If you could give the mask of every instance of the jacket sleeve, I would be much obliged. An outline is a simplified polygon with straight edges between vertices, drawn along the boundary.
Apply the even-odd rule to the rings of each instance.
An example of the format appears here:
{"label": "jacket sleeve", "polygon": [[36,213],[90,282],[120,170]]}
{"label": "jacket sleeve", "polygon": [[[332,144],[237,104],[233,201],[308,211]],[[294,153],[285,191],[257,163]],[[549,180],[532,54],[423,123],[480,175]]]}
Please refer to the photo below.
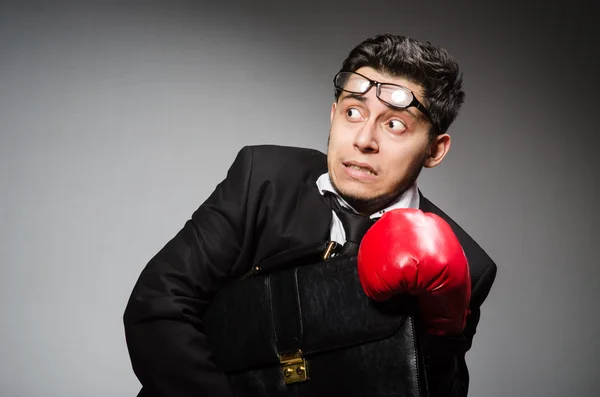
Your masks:
{"label": "jacket sleeve", "polygon": [[209,197],[193,214],[176,236],[171,240],[150,260],[141,273],[133,289],[124,314],[125,336],[134,372],[143,386],[142,395],[156,397],[231,396],[232,392],[223,373],[212,360],[210,344],[204,331],[202,317],[216,290],[228,280],[233,266],[239,261],[244,245],[250,243],[253,211],[250,194],[250,187],[252,171],[252,150],[248,146],[239,152],[226,177]]}
{"label": "jacket sleeve", "polygon": [[441,337],[427,334],[424,335],[423,346],[427,380],[430,397],[467,397],[469,385],[469,374],[465,359],[466,352],[471,348],[473,339],[481,314],[481,306],[489,293],[496,276],[497,268],[495,264],[491,262],[473,287],[470,305],[470,312],[467,317],[465,328],[461,334],[456,336],[445,336]]}

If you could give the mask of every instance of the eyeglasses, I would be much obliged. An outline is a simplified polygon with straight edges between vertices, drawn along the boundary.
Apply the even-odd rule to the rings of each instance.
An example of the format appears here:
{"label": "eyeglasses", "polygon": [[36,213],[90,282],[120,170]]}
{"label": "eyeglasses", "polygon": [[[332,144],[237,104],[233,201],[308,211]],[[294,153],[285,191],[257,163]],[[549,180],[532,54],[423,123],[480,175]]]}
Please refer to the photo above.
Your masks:
{"label": "eyeglasses", "polygon": [[421,111],[429,120],[434,125],[431,115],[426,107],[418,101],[413,93],[410,89],[399,85],[388,83],[381,83],[370,79],[356,72],[341,71],[335,76],[333,81],[336,89],[355,94],[364,94],[368,92],[372,86],[376,86],[376,95],[378,99],[392,108],[403,109],[410,107],[415,107]]}

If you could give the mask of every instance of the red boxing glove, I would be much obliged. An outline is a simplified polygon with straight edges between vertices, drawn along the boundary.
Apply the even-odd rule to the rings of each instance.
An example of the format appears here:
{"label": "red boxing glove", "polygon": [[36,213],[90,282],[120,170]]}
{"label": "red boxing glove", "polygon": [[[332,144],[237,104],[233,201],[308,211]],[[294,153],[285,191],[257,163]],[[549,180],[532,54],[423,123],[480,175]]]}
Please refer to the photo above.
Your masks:
{"label": "red boxing glove", "polygon": [[408,293],[418,297],[421,314],[427,332],[437,335],[457,334],[464,330],[471,292],[471,285],[468,262],[459,241],[448,224],[440,217],[432,213],[424,213],[420,210],[412,209],[397,209],[385,213],[366,233],[360,245],[358,253],[358,274],[365,293],[371,298],[379,301],[386,300],[397,294]]}

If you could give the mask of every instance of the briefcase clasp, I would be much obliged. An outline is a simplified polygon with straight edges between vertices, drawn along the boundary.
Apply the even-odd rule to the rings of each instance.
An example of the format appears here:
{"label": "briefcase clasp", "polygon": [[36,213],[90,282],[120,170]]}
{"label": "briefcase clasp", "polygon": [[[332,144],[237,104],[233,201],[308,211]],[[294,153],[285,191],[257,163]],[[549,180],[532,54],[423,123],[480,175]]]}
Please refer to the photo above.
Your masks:
{"label": "briefcase clasp", "polygon": [[302,357],[302,350],[297,350],[299,351],[288,353],[280,354],[280,362],[282,366],[282,370],[285,384],[289,384],[306,381],[308,380],[307,365],[305,358]]}
{"label": "briefcase clasp", "polygon": [[332,254],[336,252],[335,251],[338,245],[338,243],[334,241],[330,241],[327,245],[324,253],[322,259],[323,260],[325,261],[331,258]]}

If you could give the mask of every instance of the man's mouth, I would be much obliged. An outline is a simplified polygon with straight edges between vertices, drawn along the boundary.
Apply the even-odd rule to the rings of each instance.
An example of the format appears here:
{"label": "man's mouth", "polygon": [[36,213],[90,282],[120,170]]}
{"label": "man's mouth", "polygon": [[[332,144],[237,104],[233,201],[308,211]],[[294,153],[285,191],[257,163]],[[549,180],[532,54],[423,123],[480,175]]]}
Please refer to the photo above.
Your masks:
{"label": "man's mouth", "polygon": [[371,166],[365,163],[349,162],[344,162],[343,165],[348,168],[359,171],[359,172],[363,172],[367,173],[371,175],[377,175],[377,174]]}

